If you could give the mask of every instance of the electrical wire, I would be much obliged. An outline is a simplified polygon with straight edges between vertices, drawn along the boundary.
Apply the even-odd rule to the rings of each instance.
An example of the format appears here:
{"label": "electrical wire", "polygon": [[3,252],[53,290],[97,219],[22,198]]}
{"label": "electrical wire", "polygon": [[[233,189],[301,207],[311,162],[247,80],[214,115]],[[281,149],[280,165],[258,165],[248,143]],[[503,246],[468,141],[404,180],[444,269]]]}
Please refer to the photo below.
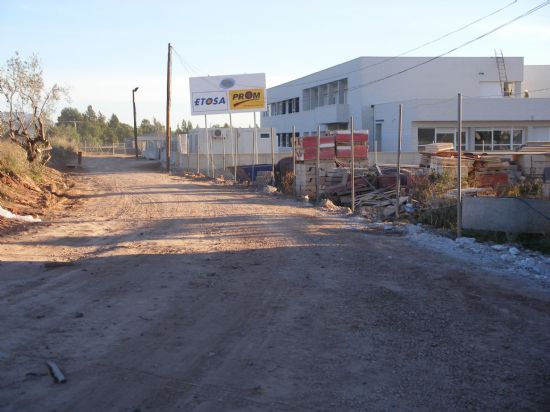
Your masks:
{"label": "electrical wire", "polygon": [[383,81],[402,74],[432,62],[477,41],[482,39],[495,32],[517,21],[534,13],[550,4],[550,0],[547,0],[524,13],[476,37],[439,55],[426,60],[422,62],[399,71],[383,77],[356,86],[348,89],[348,92],[372,85]]}
{"label": "electrical wire", "polygon": [[395,56],[387,57],[379,61],[358,68],[347,72],[341,73],[336,76],[305,82],[279,85],[273,87],[291,87],[317,83],[323,81],[333,80],[339,78],[343,75],[346,75],[361,71],[393,60],[437,42],[459,32],[496,14],[508,8],[517,3],[517,0],[515,0],[488,14],[474,20],[469,23],[443,35],[437,38],[405,51]]}

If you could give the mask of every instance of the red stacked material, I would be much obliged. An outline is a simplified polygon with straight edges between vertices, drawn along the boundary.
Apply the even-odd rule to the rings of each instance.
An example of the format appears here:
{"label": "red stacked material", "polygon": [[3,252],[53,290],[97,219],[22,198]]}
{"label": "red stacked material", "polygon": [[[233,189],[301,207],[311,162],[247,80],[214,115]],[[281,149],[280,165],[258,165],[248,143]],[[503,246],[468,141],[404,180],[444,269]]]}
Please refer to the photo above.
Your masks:
{"label": "red stacked material", "polygon": [[475,179],[476,185],[479,187],[490,187],[495,188],[499,186],[509,184],[509,178],[508,174],[503,172],[503,173],[480,175],[476,176]]}
{"label": "red stacked material", "polygon": [[[351,136],[352,135],[340,132],[336,134],[336,157],[341,158],[351,158]],[[368,133],[354,133],[354,158],[368,158]]]}
{"label": "red stacked material", "polygon": [[[327,160],[334,159],[335,155],[335,140],[334,136],[320,136],[320,160]],[[309,136],[303,138],[304,160],[313,160],[317,158],[317,144],[318,136]]]}

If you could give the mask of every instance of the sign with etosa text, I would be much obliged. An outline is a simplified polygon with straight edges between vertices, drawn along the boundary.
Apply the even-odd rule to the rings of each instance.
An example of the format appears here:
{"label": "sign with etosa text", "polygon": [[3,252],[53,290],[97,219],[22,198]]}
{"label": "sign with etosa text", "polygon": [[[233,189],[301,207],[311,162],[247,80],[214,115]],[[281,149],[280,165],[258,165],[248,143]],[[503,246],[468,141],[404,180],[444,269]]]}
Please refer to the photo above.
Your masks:
{"label": "sign with etosa text", "polygon": [[191,115],[216,114],[243,112],[266,111],[267,107],[265,85],[265,73],[252,74],[196,77],[190,77]]}
{"label": "sign with etosa text", "polygon": [[227,113],[228,108],[228,104],[227,95],[225,92],[197,92],[192,94],[192,113],[206,114],[211,113]]}
{"label": "sign with etosa text", "polygon": [[252,110],[261,111],[265,106],[265,89],[246,89],[244,90],[231,90],[229,93],[229,98],[230,108],[232,111],[247,110]]}

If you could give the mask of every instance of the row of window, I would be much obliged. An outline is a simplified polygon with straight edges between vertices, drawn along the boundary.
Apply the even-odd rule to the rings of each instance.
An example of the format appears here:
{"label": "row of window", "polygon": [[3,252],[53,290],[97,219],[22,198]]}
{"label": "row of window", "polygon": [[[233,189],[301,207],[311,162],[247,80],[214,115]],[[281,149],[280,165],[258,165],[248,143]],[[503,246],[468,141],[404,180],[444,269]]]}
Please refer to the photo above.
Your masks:
{"label": "row of window", "polygon": [[306,111],[312,110],[316,108],[328,105],[341,104],[347,103],[347,93],[348,83],[347,78],[335,81],[303,90],[303,110]]}
{"label": "row of window", "polygon": [[[292,133],[277,133],[278,147],[292,147]],[[300,137],[300,133],[296,131],[295,136],[296,138]]]}
{"label": "row of window", "polygon": [[[476,128],[474,131],[474,145],[473,150],[478,151],[508,151],[518,149],[523,143],[523,129],[515,128]],[[457,140],[457,130],[452,128],[418,128],[418,142],[419,150],[422,150],[425,145],[433,143],[453,143],[456,149],[458,144]],[[463,130],[461,141],[462,149],[466,150],[466,132]]]}
{"label": "row of window", "polygon": [[268,110],[264,112],[264,116],[275,116],[299,112],[300,108],[299,97],[294,98],[269,104],[267,108]]}

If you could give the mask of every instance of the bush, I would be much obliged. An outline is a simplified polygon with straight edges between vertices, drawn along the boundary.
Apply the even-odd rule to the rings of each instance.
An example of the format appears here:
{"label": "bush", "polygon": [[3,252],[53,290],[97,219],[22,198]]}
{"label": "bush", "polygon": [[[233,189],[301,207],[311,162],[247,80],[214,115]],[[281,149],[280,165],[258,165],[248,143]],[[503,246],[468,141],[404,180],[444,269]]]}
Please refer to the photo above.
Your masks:
{"label": "bush", "polygon": [[37,183],[43,183],[43,175],[46,169],[46,167],[39,162],[29,162],[27,159],[26,152],[19,146],[9,141],[4,140],[0,142],[0,172],[8,174],[12,174],[22,176],[27,176]]}

